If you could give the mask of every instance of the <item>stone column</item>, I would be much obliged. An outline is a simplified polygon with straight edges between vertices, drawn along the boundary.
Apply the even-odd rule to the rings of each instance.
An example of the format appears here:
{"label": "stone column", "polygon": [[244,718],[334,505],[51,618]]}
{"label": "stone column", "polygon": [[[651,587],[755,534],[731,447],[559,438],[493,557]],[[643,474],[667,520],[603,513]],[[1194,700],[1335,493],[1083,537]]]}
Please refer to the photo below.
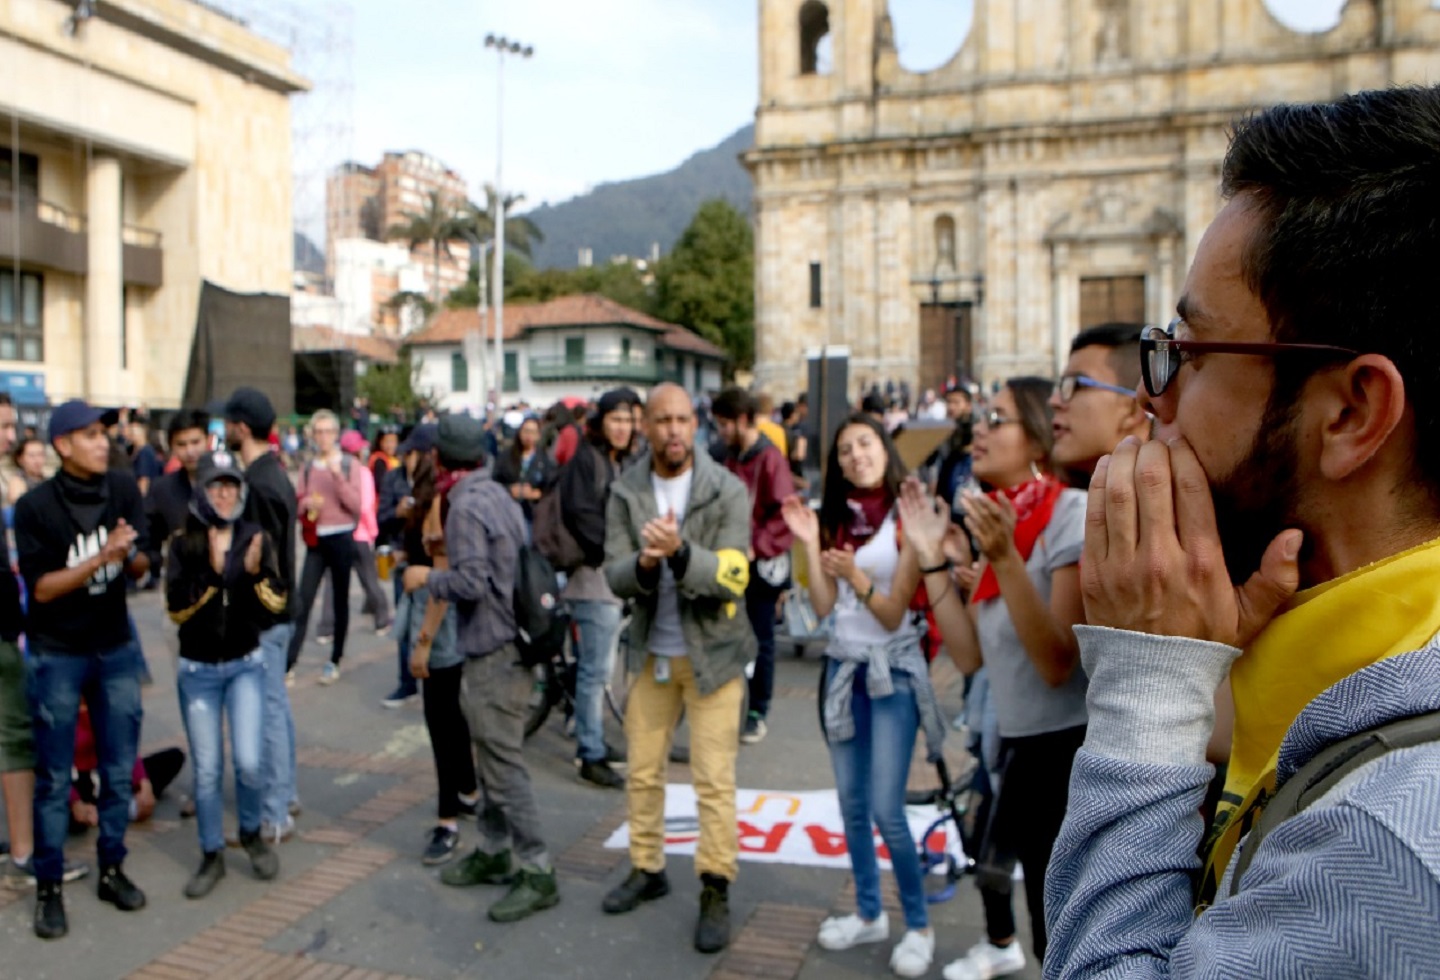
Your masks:
{"label": "stone column", "polygon": [[85,321],[83,351],[84,375],[84,397],[93,403],[112,405],[121,399],[121,345],[123,341],[122,210],[121,193],[122,181],[119,161],[112,157],[96,155],[90,162],[86,179],[88,238],[88,269],[85,290]]}

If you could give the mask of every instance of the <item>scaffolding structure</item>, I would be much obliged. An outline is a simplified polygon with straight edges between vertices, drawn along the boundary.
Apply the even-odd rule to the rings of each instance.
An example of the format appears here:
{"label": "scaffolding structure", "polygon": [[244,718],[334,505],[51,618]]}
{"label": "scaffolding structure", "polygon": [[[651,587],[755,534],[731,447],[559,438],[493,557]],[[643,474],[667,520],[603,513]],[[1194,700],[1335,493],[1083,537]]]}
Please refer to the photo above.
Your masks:
{"label": "scaffolding structure", "polygon": [[[355,73],[354,10],[350,0],[207,0],[206,5],[239,21],[260,36],[286,47],[291,53],[291,67],[311,83],[311,91],[291,97],[293,182],[292,203],[294,229],[313,245],[322,262],[326,251],[327,178],[336,166],[349,159],[353,148]],[[297,241],[296,270],[308,265]]]}

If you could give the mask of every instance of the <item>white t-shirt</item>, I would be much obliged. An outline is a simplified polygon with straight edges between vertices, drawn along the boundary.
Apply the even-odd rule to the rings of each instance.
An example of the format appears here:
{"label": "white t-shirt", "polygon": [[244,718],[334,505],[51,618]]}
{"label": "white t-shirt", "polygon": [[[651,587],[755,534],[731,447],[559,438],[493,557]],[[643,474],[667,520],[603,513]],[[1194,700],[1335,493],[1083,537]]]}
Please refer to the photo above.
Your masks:
{"label": "white t-shirt", "polygon": [[[687,651],[680,617],[676,579],[667,562],[663,562],[655,618],[652,624],[649,639],[650,652],[659,656],[687,656]],[[667,479],[652,472],[651,478],[658,514],[662,517],[673,511],[678,526],[682,526],[690,494],[694,471],[692,467],[679,476]]]}

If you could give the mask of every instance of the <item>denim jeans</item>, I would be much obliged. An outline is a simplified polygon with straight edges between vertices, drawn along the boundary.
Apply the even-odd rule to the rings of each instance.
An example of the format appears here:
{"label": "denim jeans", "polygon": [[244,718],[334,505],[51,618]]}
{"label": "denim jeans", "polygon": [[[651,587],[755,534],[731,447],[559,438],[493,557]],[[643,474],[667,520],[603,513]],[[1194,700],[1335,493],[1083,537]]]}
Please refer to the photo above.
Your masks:
{"label": "denim jeans", "polygon": [[37,763],[34,805],[36,879],[56,883],[61,879],[70,817],[69,801],[78,711],[82,696],[88,705],[95,738],[100,780],[97,856],[101,867],[121,864],[127,854],[124,841],[133,794],[132,781],[142,715],[140,677],[143,660],[138,644],[131,642],[99,653],[79,655],[49,653],[32,639],[29,648],[27,679],[33,719]]}
{"label": "denim jeans", "polygon": [[392,634],[397,642],[399,691],[411,696],[419,691],[417,679],[410,673],[409,660],[412,647],[411,639],[412,623],[423,619],[425,605],[423,601],[416,603],[413,593],[403,592],[402,582],[404,565],[396,568],[392,574],[395,584],[395,615]]}
{"label": "denim jeans", "polygon": [[575,705],[575,729],[578,756],[582,762],[601,762],[607,758],[603,726],[604,688],[611,674],[616,638],[621,617],[621,607],[616,603],[588,600],[570,602],[574,620],[578,628],[577,671]]}
{"label": "denim jeans", "polygon": [[[829,745],[856,889],[858,913],[869,922],[882,912],[880,882],[873,828],[877,828],[889,852],[908,929],[927,929],[928,914],[918,851],[905,814],[905,788],[919,724],[919,712],[909,677],[892,672],[894,691],[889,697],[872,700],[866,690],[864,666],[855,675],[853,691],[854,737],[848,741]],[[827,660],[827,675],[835,669],[834,661]]]}
{"label": "denim jeans", "polygon": [[260,645],[264,661],[264,729],[262,753],[263,786],[261,819],[273,827],[284,827],[288,814],[289,804],[298,800],[296,785],[296,742],[293,715],[285,679],[288,649],[294,624],[287,622],[274,625],[261,634]]}
{"label": "denim jeans", "polygon": [[228,717],[239,829],[243,833],[256,833],[261,825],[262,767],[262,731],[264,726],[265,672],[264,654],[259,648],[242,658],[213,664],[179,658],[176,670],[180,707],[191,750],[197,823],[202,850],[209,854],[224,849],[223,818],[224,796],[224,728]]}

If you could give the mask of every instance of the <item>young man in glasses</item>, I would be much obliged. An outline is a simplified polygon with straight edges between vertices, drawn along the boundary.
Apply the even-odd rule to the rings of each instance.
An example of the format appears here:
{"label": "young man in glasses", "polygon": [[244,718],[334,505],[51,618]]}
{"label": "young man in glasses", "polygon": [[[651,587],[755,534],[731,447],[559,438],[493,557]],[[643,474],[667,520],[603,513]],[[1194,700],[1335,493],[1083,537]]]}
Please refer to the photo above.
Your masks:
{"label": "young man in glasses", "polygon": [[1129,435],[1143,442],[1149,438],[1151,420],[1135,397],[1140,381],[1140,324],[1109,323],[1087,328],[1073,339],[1067,365],[1049,401],[1053,414],[1054,445],[1052,454],[1056,467],[1068,477],[1070,485],[1085,489],[1098,461]]}
{"label": "young man in glasses", "polygon": [[[1440,961],[1440,740],[1422,723],[1412,746],[1384,751],[1402,737],[1389,731],[1381,744],[1366,732],[1440,709],[1440,360],[1428,282],[1440,254],[1440,89],[1415,87],[1360,93],[1330,104],[1279,106],[1239,123],[1222,169],[1227,203],[1199,244],[1171,333],[1142,338],[1143,406],[1157,417],[1156,439],[1143,445],[1128,440],[1100,462],[1092,480],[1081,576],[1089,626],[1076,628],[1089,686],[1090,725],[1072,777],[1068,814],[1047,877],[1051,940],[1046,976],[1421,976]],[[1214,721],[1210,695],[1229,676],[1236,714],[1226,789],[1208,834],[1196,812],[1211,772],[1204,755]],[[1357,734],[1372,744],[1353,769],[1342,762]]]}

